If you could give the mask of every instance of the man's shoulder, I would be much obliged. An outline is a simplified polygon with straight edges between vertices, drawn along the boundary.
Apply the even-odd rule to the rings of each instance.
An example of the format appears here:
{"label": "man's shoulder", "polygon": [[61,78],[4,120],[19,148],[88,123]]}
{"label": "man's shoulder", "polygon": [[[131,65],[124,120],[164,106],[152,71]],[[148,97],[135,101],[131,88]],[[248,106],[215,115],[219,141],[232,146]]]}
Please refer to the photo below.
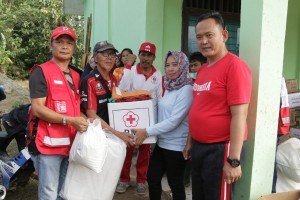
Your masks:
{"label": "man's shoulder", "polygon": [[76,72],[80,77],[83,72],[83,70],[72,65],[69,65],[69,68],[75,72]]}
{"label": "man's shoulder", "polygon": [[246,64],[246,62],[240,57],[234,54],[229,52],[228,55],[228,59],[229,59],[233,62]]}
{"label": "man's shoulder", "polygon": [[156,70],[154,74],[156,74],[162,77],[162,75],[161,71],[156,68],[155,67]]}
{"label": "man's shoulder", "polygon": [[92,80],[96,80],[94,71],[91,71],[90,73],[84,76],[81,80],[81,82],[87,82]]}

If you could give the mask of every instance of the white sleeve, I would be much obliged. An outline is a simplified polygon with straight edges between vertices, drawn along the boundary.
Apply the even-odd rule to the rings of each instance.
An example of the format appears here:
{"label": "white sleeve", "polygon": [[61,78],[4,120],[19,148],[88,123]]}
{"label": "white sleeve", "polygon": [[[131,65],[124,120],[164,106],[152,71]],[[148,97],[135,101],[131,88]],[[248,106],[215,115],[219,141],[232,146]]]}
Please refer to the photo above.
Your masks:
{"label": "white sleeve", "polygon": [[132,88],[132,76],[131,69],[125,68],[124,66],[123,75],[120,82],[119,87],[121,89],[126,91],[130,91]]}
{"label": "white sleeve", "polygon": [[162,87],[163,82],[162,81],[162,75],[160,75],[158,86],[157,91],[156,89],[157,100],[159,101],[162,97],[163,90]]}

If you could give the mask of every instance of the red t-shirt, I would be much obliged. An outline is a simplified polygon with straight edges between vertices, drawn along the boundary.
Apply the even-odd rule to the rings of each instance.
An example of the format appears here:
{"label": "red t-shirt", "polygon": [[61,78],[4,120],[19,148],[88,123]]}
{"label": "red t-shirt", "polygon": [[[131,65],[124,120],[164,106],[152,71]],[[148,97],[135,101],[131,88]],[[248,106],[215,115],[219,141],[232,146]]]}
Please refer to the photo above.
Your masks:
{"label": "red t-shirt", "polygon": [[[189,126],[192,137],[197,141],[203,143],[212,143],[228,141],[230,140],[230,127],[231,117],[230,106],[240,104],[248,104],[250,101],[252,81],[251,72],[246,63],[237,56],[231,53],[229,53],[216,63],[208,68],[206,63],[199,69],[196,80],[194,84],[193,91],[194,100],[189,115]],[[247,127],[245,127],[245,140],[247,137]]]}

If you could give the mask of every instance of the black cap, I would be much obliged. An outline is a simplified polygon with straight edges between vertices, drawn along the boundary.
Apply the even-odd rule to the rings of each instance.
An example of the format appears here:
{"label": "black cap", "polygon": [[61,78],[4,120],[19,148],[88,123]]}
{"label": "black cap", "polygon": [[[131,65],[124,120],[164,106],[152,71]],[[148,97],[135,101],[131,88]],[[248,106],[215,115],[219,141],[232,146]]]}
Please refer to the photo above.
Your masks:
{"label": "black cap", "polygon": [[99,42],[95,44],[93,52],[95,53],[96,52],[102,52],[106,50],[111,49],[117,52],[119,51],[112,45],[113,44],[106,42],[108,41],[102,41],[100,42]]}

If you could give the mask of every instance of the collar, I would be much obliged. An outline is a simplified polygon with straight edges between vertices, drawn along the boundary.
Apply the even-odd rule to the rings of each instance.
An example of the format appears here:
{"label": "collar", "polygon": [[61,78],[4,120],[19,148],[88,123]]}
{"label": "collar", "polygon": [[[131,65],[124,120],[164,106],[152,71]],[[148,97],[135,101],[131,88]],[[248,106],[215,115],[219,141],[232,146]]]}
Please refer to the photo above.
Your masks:
{"label": "collar", "polygon": [[[104,79],[102,75],[97,69],[98,68],[94,68],[93,72],[92,72],[94,77],[97,79],[100,75],[101,80],[102,78],[107,84],[108,82],[108,81]],[[117,80],[116,78],[113,74],[113,73],[110,72],[109,74],[110,80],[112,84],[113,85],[114,83],[114,86],[116,82],[117,84]]]}
{"label": "collar", "polygon": [[145,76],[146,80],[150,77],[156,72],[156,69],[152,64],[151,68],[152,70],[150,74],[148,75],[144,74],[141,69],[140,64],[139,62],[136,67],[137,71],[137,73]]}

